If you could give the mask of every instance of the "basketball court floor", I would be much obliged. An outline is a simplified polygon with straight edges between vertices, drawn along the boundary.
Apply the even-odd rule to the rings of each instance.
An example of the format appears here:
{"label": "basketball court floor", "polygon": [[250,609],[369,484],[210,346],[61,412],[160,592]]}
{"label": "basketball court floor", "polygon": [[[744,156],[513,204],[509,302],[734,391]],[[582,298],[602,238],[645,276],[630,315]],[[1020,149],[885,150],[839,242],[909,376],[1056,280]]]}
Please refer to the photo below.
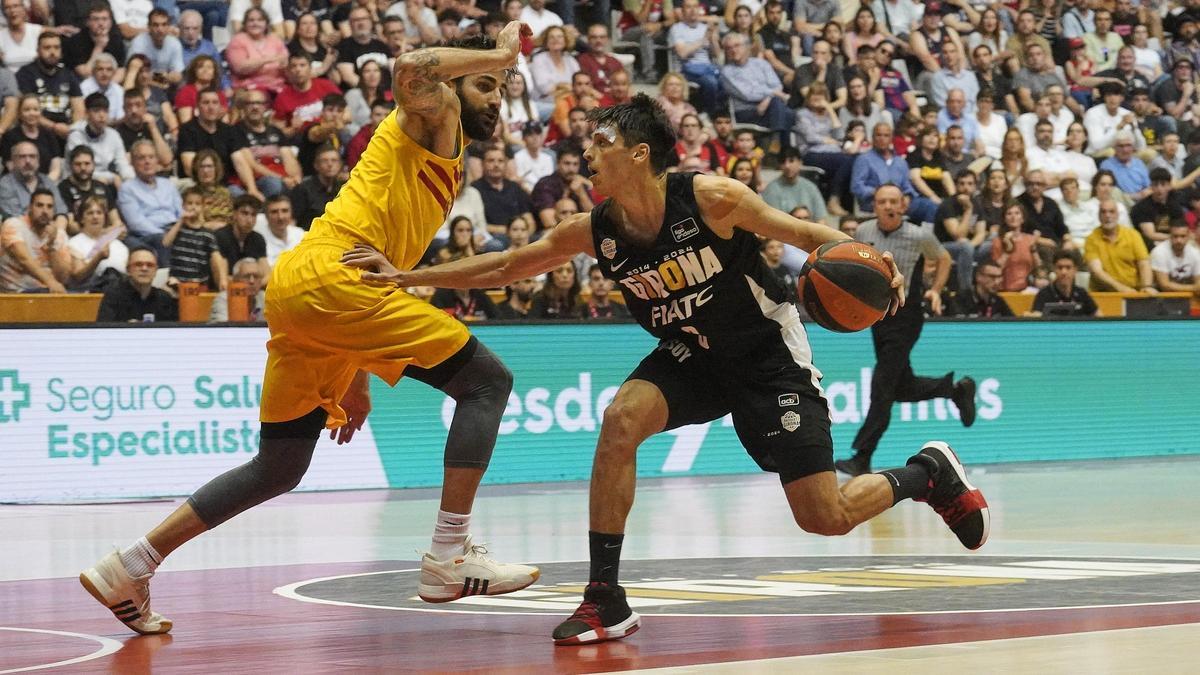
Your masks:
{"label": "basketball court floor", "polygon": [[164,564],[154,582],[154,607],[176,623],[170,636],[139,637],[129,632],[80,588],[75,575],[111,547],[137,537],[177,504],[179,500],[127,504],[0,506],[0,673],[331,673],[453,671],[505,673],[648,671],[685,673],[938,673],[1200,673],[1200,528],[1196,527],[1200,457],[973,467],[971,478],[993,506],[992,538],[979,553],[966,553],[927,505],[906,503],[842,538],[823,538],[803,533],[791,522],[778,482],[770,475],[642,480],[627,536],[621,574],[644,628],[623,641],[556,649],[548,637],[554,625],[573,610],[587,576],[587,503],[584,483],[486,487],[476,506],[473,529],[499,559],[534,562],[543,568],[540,584],[517,594],[430,606],[415,599],[418,551],[426,546],[437,504],[434,490],[292,494],[256,508],[183,548]]}

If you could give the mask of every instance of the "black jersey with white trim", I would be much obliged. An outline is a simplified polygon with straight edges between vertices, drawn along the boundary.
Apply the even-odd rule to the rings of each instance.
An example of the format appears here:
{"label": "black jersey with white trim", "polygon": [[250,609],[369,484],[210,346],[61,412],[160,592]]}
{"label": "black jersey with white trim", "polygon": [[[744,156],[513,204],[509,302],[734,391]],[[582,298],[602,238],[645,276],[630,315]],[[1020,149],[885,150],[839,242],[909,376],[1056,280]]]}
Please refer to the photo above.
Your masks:
{"label": "black jersey with white trim", "polygon": [[647,249],[625,240],[608,214],[613,201],[607,199],[590,212],[593,241],[603,275],[615,282],[626,300],[627,309],[643,328],[660,339],[674,339],[724,355],[738,355],[752,352],[764,337],[779,335],[780,327],[798,319],[796,308],[787,302],[787,290],[761,257],[758,238],[752,233],[735,228],[732,237],[726,240],[712,231],[702,217],[693,190],[694,173],[674,173],[667,176],[665,214],[657,239]]}

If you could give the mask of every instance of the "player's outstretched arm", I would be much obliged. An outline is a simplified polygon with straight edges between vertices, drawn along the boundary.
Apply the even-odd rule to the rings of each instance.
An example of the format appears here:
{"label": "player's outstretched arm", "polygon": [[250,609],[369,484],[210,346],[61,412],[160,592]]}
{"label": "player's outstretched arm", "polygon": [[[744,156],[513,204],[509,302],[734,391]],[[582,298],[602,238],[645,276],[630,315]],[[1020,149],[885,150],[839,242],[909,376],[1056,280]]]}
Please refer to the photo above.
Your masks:
{"label": "player's outstretched arm", "polygon": [[476,255],[430,267],[407,271],[398,270],[380,252],[362,243],[342,255],[341,263],[363,269],[362,280],[367,283],[390,283],[401,287],[420,286],[463,289],[502,287],[514,281],[527,278],[550,271],[569,261],[580,252],[594,253],[591,238],[590,213],[582,213],[568,218],[551,230],[540,240],[514,250]]}
{"label": "player's outstretched arm", "polygon": [[[820,223],[797,219],[770,206],[756,193],[741,182],[725,177],[697,175],[694,179],[694,194],[706,223],[721,236],[731,237],[734,227],[789,244],[811,253],[824,243],[851,239],[846,234]],[[889,312],[893,314],[904,304],[904,278],[890,253],[885,252],[881,255],[892,269],[893,302]]]}
{"label": "player's outstretched arm", "polygon": [[494,50],[481,50],[440,47],[425,48],[402,55],[396,59],[393,71],[393,94],[398,106],[408,114],[431,118],[444,116],[448,106],[456,110],[458,104],[453,92],[445,83],[466,75],[505,70],[516,66],[522,33],[528,34],[530,29],[520,22],[512,21],[498,34]]}
{"label": "player's outstretched arm", "polygon": [[694,179],[694,193],[706,223],[722,236],[732,236],[732,229],[737,228],[789,244],[810,252],[826,242],[850,239],[848,235],[820,223],[800,220],[771,207],[755,192],[739,181],[726,177],[697,175]]}

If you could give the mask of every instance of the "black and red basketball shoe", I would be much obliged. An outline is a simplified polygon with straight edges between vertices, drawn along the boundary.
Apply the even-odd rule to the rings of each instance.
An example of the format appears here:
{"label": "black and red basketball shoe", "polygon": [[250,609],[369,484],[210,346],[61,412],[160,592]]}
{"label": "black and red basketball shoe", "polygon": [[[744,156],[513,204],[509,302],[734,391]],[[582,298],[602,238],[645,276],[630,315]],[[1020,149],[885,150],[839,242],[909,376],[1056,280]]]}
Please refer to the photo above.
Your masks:
{"label": "black and red basketball shoe", "polygon": [[557,646],[583,645],[624,638],[640,629],[640,616],[631,610],[626,600],[625,589],[600,582],[590,582],[584,592],[584,600],[571,617],[557,626],[552,635]]}
{"label": "black and red basketball shoe", "polygon": [[930,470],[930,491],[926,497],[913,500],[927,502],[943,519],[965,547],[971,550],[979,549],[987,540],[990,527],[990,516],[987,503],[981,491],[968,482],[964,467],[948,444],[938,441],[930,441],[925,444],[919,452],[908,460],[908,464],[919,462]]}

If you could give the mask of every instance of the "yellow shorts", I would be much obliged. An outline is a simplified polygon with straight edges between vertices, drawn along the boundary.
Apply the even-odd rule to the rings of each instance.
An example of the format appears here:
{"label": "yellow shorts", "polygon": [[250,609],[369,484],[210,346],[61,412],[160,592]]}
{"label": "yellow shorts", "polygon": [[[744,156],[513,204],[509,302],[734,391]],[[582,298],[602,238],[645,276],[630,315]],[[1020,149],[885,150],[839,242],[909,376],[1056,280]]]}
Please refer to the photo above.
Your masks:
{"label": "yellow shorts", "polygon": [[275,266],[266,293],[265,312],[270,333],[260,415],[262,422],[284,422],[304,416],[320,405],[329,413],[327,428],[342,426],[347,418],[339,404],[358,370],[367,370],[394,386],[409,363],[428,369],[454,355],[471,337],[465,326],[441,310],[394,287],[363,284],[359,270],[342,265],[338,259],[350,245],[335,239],[306,241],[298,248],[283,254]]}

